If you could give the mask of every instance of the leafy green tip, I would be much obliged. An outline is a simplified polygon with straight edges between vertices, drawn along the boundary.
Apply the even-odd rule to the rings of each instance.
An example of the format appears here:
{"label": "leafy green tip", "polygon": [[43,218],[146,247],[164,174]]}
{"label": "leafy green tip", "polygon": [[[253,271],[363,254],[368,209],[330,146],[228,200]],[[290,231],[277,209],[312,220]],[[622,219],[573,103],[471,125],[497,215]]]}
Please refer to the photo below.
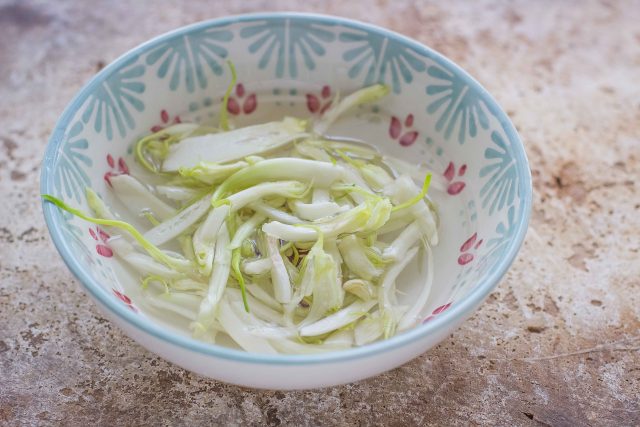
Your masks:
{"label": "leafy green tip", "polygon": [[229,67],[232,79],[228,86],[223,99],[220,112],[220,128],[227,132],[230,129],[227,109],[230,96],[232,91],[235,86],[237,79],[237,75],[235,67],[232,61],[228,60],[227,64]]}

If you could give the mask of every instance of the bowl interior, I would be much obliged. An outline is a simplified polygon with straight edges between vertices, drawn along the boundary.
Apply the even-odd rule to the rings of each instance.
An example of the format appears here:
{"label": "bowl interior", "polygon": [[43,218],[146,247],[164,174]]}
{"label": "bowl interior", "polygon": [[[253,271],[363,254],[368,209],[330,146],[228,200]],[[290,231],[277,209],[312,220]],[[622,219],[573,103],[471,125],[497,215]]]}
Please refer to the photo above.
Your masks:
{"label": "bowl interior", "polygon": [[[43,171],[42,191],[54,194],[72,205],[88,211],[83,189],[89,185],[117,210],[124,209],[111,194],[104,180],[105,174],[138,171],[131,154],[133,142],[150,131],[180,120],[218,121],[218,106],[231,76],[224,61],[232,60],[238,71],[238,83],[232,95],[233,119],[238,126],[280,118],[286,114],[301,117],[317,117],[336,93],[344,94],[380,81],[391,86],[391,94],[379,103],[362,107],[330,129],[329,134],[357,138],[373,143],[383,152],[431,169],[438,178],[430,193],[438,205],[441,219],[440,242],[435,248],[435,285],[423,314],[427,323],[452,311],[481,286],[485,297],[510,263],[522,240],[528,216],[530,193],[530,177],[523,149],[508,119],[488,94],[459,68],[433,51],[394,33],[350,21],[318,16],[278,14],[263,16],[247,16],[198,24],[161,36],[124,55],[97,75],[81,92],[62,117],[51,140]],[[143,301],[138,277],[109,252],[98,227],[48,207],[45,212],[55,241],[64,241],[61,251],[69,264],[71,258],[90,279],[83,284],[110,306],[120,304],[143,321],[157,322],[179,334],[188,335],[187,321],[179,317],[162,319]],[[425,281],[418,265],[402,274],[398,286],[409,300]]]}

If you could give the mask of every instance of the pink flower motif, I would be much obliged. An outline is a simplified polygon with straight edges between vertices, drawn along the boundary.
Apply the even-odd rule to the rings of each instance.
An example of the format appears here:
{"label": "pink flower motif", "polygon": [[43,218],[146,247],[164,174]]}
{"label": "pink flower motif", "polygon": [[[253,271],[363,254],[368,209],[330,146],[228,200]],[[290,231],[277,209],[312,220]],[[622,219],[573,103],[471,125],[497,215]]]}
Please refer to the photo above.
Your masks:
{"label": "pink flower motif", "polygon": [[151,127],[151,132],[155,133],[160,131],[164,129],[168,125],[182,123],[180,118],[177,114],[172,120],[167,110],[163,109],[160,113],[161,124],[158,124]]}
{"label": "pink flower motif", "polygon": [[464,242],[460,248],[461,255],[458,258],[458,264],[462,266],[467,264],[474,260],[474,255],[472,252],[479,248],[483,242],[482,238],[478,242],[477,237],[477,233],[475,233]]}
{"label": "pink flower motif", "polygon": [[[465,188],[466,184],[462,181],[458,181],[452,182],[456,175],[456,169],[454,163],[450,162],[443,175],[449,184],[448,185],[447,190],[448,194],[453,195],[457,195]],[[463,177],[467,169],[467,165],[463,164],[457,171],[457,177]]]}
{"label": "pink flower motif", "polygon": [[[230,114],[237,115],[242,113],[247,114],[251,114],[256,110],[257,106],[257,95],[254,93],[250,94],[245,98],[246,91],[244,86],[242,83],[238,83],[235,88],[235,96],[230,96],[227,106],[227,110]],[[242,107],[240,106],[242,101]]]}
{"label": "pink flower motif", "polygon": [[112,289],[113,293],[117,297],[126,305],[133,311],[137,313],[138,311],[136,307],[133,304],[130,298],[124,294],[114,289]]}
{"label": "pink flower motif", "polygon": [[424,319],[422,323],[426,323],[431,320],[436,316],[449,308],[452,304],[452,302],[449,302],[449,303],[442,305],[438,307],[432,311],[431,315],[430,315]]}
{"label": "pink flower motif", "polygon": [[107,164],[112,169],[104,174],[104,179],[110,187],[111,185],[110,177],[126,174],[129,174],[129,169],[125,161],[122,157],[119,157],[117,161],[117,167],[116,162],[112,155],[108,154],[106,158]]}
{"label": "pink flower motif", "polygon": [[107,241],[110,237],[108,234],[99,227],[95,227],[95,229],[89,227],[89,233],[93,239],[97,242],[96,248],[96,252],[101,256],[109,258],[113,256],[113,252],[111,248],[106,245]]}
{"label": "pink flower motif", "polygon": [[[420,132],[413,130],[409,129],[413,127],[414,119],[413,113],[406,116],[404,122],[404,126],[400,119],[395,116],[392,116],[390,121],[389,132],[390,137],[394,140],[398,140],[399,144],[403,146],[409,146],[413,144],[416,140]],[[403,134],[403,127],[408,129]]]}
{"label": "pink flower motif", "polygon": [[311,93],[306,94],[307,104],[308,110],[312,113],[322,115],[331,105],[332,101],[333,100],[329,99],[331,95],[331,91],[330,86],[324,85],[319,95]]}

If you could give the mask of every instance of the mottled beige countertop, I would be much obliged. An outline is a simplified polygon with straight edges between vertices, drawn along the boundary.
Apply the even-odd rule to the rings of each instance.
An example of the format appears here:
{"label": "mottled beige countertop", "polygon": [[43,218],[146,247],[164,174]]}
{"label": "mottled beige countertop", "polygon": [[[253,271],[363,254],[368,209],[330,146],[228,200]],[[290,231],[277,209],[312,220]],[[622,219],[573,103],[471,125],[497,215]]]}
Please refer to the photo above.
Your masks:
{"label": "mottled beige countertop", "polygon": [[[221,1],[103,1],[21,1],[14,3],[0,0],[0,425],[38,424],[77,425],[309,424],[472,425],[640,425],[640,9],[640,2],[507,1],[239,1],[232,7]],[[454,59],[487,87],[513,119],[527,148],[534,179],[534,204],[530,229],[517,261],[481,309],[440,345],[401,368],[359,383],[322,390],[298,392],[253,391],[201,378],[164,361],[133,342],[101,316],[56,253],[42,218],[38,194],[39,165],[50,132],[67,102],[102,65],[152,36],[198,20],[253,11],[294,9],[334,14],[369,21],[409,35]]]}

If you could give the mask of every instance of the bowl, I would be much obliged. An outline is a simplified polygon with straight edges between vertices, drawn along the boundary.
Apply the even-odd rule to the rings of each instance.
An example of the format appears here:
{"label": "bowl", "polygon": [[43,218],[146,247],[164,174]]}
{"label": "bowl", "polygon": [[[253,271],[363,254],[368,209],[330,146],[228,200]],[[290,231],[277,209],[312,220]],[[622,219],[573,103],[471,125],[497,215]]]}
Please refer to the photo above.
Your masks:
{"label": "bowl", "polygon": [[[88,186],[114,205],[104,179],[111,174],[126,173],[135,167],[131,153],[132,143],[150,131],[181,120],[212,120],[231,76],[224,62],[231,59],[238,71],[238,84],[231,95],[237,125],[268,120],[286,113],[310,117],[318,115],[334,93],[346,93],[377,82],[388,84],[391,94],[374,105],[364,106],[336,124],[329,133],[371,141],[382,151],[405,160],[426,165],[439,176],[440,191],[432,191],[441,213],[440,244],[434,248],[435,284],[420,325],[389,339],[347,350],[311,355],[262,355],[194,340],[178,321],[161,318],[145,307],[138,280],[113,255],[100,228],[64,213],[50,203],[43,203],[44,216],[53,240],[64,261],[102,311],[129,336],[154,353],[190,371],[230,383],[257,388],[294,389],[321,387],[356,381],[394,368],[425,352],[446,337],[482,303],[511,265],[525,236],[531,207],[531,177],[524,148],[509,118],[481,85],[450,60],[416,41],[378,27],[337,17],[292,13],[269,13],[228,17],[194,24],[152,39],[121,56],[98,73],[80,91],[60,117],[47,146],[41,173],[41,193],[53,194],[73,206],[88,211],[83,189]],[[416,291],[424,277],[415,269],[401,277],[407,299]]]}

